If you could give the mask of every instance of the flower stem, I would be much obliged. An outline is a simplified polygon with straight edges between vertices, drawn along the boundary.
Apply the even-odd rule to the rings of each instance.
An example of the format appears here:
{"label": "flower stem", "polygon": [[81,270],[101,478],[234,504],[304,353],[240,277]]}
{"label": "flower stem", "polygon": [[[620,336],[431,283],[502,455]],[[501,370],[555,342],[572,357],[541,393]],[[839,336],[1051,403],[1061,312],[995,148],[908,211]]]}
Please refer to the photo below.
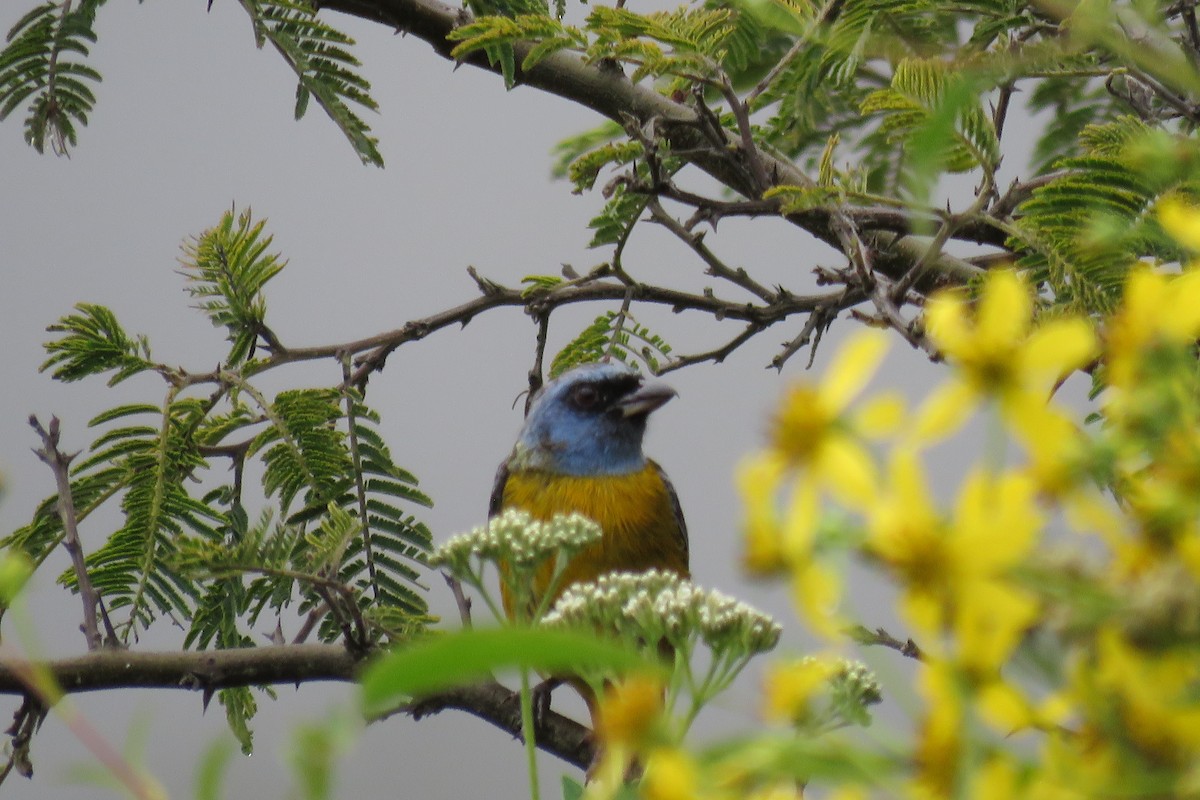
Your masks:
{"label": "flower stem", "polygon": [[530,800],[540,800],[540,790],[537,770],[532,699],[528,668],[522,668],[520,672],[521,681],[520,692],[520,699],[522,731],[527,756],[530,786]]}

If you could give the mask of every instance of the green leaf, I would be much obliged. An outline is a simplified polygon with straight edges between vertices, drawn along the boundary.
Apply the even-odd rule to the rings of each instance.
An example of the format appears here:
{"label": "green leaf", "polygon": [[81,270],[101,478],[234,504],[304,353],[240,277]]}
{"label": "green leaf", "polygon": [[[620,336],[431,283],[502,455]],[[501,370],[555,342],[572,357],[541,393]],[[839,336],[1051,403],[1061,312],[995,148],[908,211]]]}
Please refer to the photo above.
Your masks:
{"label": "green leaf", "polygon": [[115,373],[107,383],[112,386],[138,373],[156,367],[151,360],[148,340],[143,336],[130,337],[124,330],[111,310],[103,306],[80,302],[75,307],[79,313],[66,316],[47,328],[48,332],[63,333],[63,337],[43,345],[49,355],[40,368],[41,372],[50,370],[55,379],[68,382],[111,371]]}
{"label": "green leaf", "polygon": [[45,2],[24,15],[7,33],[7,45],[0,53],[0,122],[25,103],[27,112],[25,123],[26,140],[41,154],[49,141],[53,151],[62,155],[77,143],[75,124],[85,125],[95,102],[93,87],[101,81],[100,73],[78,60],[88,56],[96,35],[93,29],[96,11],[104,0],[81,0],[81,2]]}
{"label": "green leaf", "polygon": [[319,19],[312,5],[288,0],[241,0],[241,4],[250,16],[259,46],[269,40],[296,75],[298,82],[295,107],[295,118],[300,119],[307,110],[310,98],[315,100],[348,139],[363,163],[384,166],[377,139],[370,134],[370,128],[353,109],[351,104],[369,111],[378,111],[378,106],[370,94],[370,83],[357,72],[362,63],[349,50],[355,43],[353,39]]}
{"label": "green leaf", "polygon": [[205,749],[196,767],[195,787],[195,800],[221,800],[227,794],[221,789],[233,754],[233,750],[227,738],[221,736]]}
{"label": "green leaf", "polygon": [[252,222],[252,212],[248,209],[236,215],[233,211],[226,211],[218,225],[184,243],[180,271],[188,281],[186,289],[191,296],[200,300],[197,307],[207,315],[214,326],[227,328],[231,349],[224,362],[229,365],[238,365],[253,357],[256,345],[266,333],[265,321],[266,303],[262,288],[288,264],[279,254],[267,254],[274,238],[263,234],[265,221]]}
{"label": "green leaf", "polygon": [[462,630],[403,647],[384,656],[367,668],[362,679],[361,703],[368,715],[381,713],[406,700],[440,690],[485,679],[495,671],[514,668],[531,669],[549,673],[561,673],[581,669],[622,672],[658,669],[637,653],[615,644],[579,632],[515,628]]}
{"label": "green leaf", "polygon": [[621,314],[609,311],[598,317],[551,360],[550,376],[555,377],[575,366],[598,361],[608,357],[627,363],[641,360],[652,373],[657,371],[661,363],[671,353],[671,346],[648,328],[641,326],[628,310]]}

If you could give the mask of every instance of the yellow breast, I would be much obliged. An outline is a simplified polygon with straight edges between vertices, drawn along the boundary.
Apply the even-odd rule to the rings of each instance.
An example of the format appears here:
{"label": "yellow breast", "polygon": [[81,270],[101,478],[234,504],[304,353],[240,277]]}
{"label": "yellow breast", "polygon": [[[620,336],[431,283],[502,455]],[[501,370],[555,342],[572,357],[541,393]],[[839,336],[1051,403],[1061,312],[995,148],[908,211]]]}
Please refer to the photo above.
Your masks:
{"label": "yellow breast", "polygon": [[[643,470],[623,475],[582,476],[562,475],[539,471],[523,471],[510,474],[504,486],[502,508],[521,508],[536,518],[547,520],[558,514],[579,513],[595,521],[604,531],[600,541],[578,554],[567,567],[558,592],[573,583],[592,580],[603,574],[615,571],[643,571],[654,568],[672,571],[685,577],[689,575],[686,538],[676,514],[669,490],[656,466],[648,463]],[[546,591],[553,565],[546,565],[534,587],[539,596]],[[503,590],[506,611],[512,616],[511,600]]]}

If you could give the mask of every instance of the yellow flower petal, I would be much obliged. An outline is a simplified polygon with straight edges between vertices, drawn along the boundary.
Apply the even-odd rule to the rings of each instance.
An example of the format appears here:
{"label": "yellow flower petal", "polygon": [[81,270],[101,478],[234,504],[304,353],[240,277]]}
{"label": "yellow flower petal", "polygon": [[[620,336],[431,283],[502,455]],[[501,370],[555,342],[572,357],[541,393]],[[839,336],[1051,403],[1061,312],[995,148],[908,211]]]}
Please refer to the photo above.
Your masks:
{"label": "yellow flower petal", "polygon": [[1034,725],[1034,716],[1027,700],[1013,686],[1001,681],[994,681],[983,688],[978,695],[979,706],[983,719],[1001,734],[1006,736]]}
{"label": "yellow flower petal", "polygon": [[1161,326],[1165,333],[1175,341],[1189,341],[1195,339],[1200,332],[1200,270],[1193,269],[1171,281],[1169,285],[1170,302],[1160,320]]}
{"label": "yellow flower petal", "polygon": [[989,349],[999,349],[1013,346],[1023,338],[1029,327],[1032,314],[1032,304],[1027,286],[1013,270],[1005,269],[988,274],[980,300],[976,323],[976,333],[982,347]]}
{"label": "yellow flower petal", "polygon": [[966,318],[966,301],[960,291],[942,291],[931,297],[926,306],[925,323],[927,333],[940,350],[952,355],[957,355],[961,346],[970,336]]}
{"label": "yellow flower petal", "polygon": [[1097,352],[1097,344],[1095,335],[1090,324],[1082,318],[1062,318],[1049,321],[1034,331],[1021,351],[1023,369],[1046,373],[1053,377],[1059,377],[1085,366],[1094,359]]}
{"label": "yellow flower petal", "polygon": [[1200,252],[1200,210],[1175,199],[1163,199],[1158,205],[1157,210],[1160,223],[1166,232],[1181,244],[1193,251]]}
{"label": "yellow flower petal", "polygon": [[793,579],[792,586],[795,603],[814,632],[827,638],[840,641],[844,638],[844,623],[836,612],[839,605],[841,585],[838,574],[811,560],[793,568]]}
{"label": "yellow flower petal", "polygon": [[649,757],[641,786],[640,796],[648,800],[691,800],[698,796],[699,782],[697,765],[688,753],[672,748],[667,748],[655,750]]}
{"label": "yellow flower petal", "polygon": [[840,411],[846,407],[868,383],[881,362],[890,345],[890,338],[882,331],[871,328],[865,328],[858,331],[839,348],[821,382],[819,391],[827,407]]}
{"label": "yellow flower petal", "polygon": [[782,540],[785,556],[793,561],[803,561],[810,557],[810,552],[819,517],[819,496],[816,483],[809,475],[802,474],[796,478],[792,494],[782,532]]}
{"label": "yellow flower petal", "polygon": [[916,418],[912,428],[911,438],[914,444],[923,445],[931,444],[956,432],[966,421],[976,407],[978,398],[974,389],[967,384],[955,378],[951,378],[930,393],[916,413]]}
{"label": "yellow flower petal", "polygon": [[866,450],[846,436],[836,436],[829,439],[819,451],[814,471],[839,501],[848,506],[864,506],[872,501],[877,491],[878,482],[875,464]]}
{"label": "yellow flower petal", "polygon": [[853,428],[865,437],[875,439],[895,433],[905,420],[906,406],[903,396],[899,392],[887,391],[879,394],[863,402],[852,418]]}

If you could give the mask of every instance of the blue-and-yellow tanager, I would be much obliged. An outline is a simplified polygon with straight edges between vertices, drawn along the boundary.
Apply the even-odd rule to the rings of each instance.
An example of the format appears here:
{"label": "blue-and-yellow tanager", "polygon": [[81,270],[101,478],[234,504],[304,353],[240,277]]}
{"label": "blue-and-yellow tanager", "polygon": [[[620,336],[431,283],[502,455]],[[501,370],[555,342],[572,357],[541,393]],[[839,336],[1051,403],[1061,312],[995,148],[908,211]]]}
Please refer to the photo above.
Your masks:
{"label": "blue-and-yellow tanager", "polygon": [[[615,571],[642,571],[656,567],[689,577],[688,538],[678,498],[660,466],[644,456],[642,446],[648,415],[676,396],[674,390],[662,383],[645,380],[637,371],[619,362],[587,364],[573,369],[548,382],[535,397],[512,452],[498,470],[489,508],[489,517],[509,508],[523,509],[537,519],[549,520],[557,514],[579,513],[595,521],[604,531],[600,541],[576,555],[566,567],[556,590]],[[547,591],[552,565],[548,565],[533,587],[538,599]],[[512,616],[512,600],[502,586],[506,611]]]}

